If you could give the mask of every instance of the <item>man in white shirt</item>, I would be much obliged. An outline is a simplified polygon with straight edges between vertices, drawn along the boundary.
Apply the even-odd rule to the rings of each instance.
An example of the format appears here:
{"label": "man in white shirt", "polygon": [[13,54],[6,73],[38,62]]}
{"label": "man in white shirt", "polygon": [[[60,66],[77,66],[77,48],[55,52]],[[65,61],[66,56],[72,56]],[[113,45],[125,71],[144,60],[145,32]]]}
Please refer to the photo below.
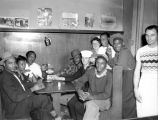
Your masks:
{"label": "man in white shirt", "polygon": [[101,34],[100,37],[102,46],[99,48],[98,53],[99,54],[104,54],[104,55],[109,51],[113,52],[112,53],[112,59],[115,55],[115,52],[113,48],[109,43],[109,39],[110,35],[106,32],[105,32]]}
{"label": "man in white shirt", "polygon": [[40,65],[39,66],[36,62],[35,64],[36,57],[36,53],[33,51],[28,51],[26,54],[27,62],[26,67],[26,71],[25,75],[29,75],[29,77],[35,76],[37,79],[40,78],[42,78],[42,73]]}

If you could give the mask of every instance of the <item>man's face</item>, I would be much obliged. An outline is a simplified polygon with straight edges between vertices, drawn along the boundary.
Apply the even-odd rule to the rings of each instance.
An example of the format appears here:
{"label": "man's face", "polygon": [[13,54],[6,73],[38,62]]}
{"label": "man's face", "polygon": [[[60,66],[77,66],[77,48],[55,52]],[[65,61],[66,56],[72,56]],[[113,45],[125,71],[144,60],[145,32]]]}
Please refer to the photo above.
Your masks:
{"label": "man's face", "polygon": [[147,43],[150,45],[157,45],[158,38],[157,35],[158,35],[156,30],[154,29],[150,29],[152,30],[147,30],[146,33],[146,37],[145,35]]}
{"label": "man's face", "polygon": [[102,35],[101,38],[101,42],[104,47],[107,47],[108,45],[108,39],[107,35]]}
{"label": "man's face", "polygon": [[35,54],[34,53],[30,53],[28,56],[27,60],[30,65],[33,63],[34,63],[34,62],[36,58]]}
{"label": "man's face", "polygon": [[81,55],[79,54],[74,56],[73,55],[73,60],[76,65],[80,63],[81,61]]}
{"label": "man's face", "polygon": [[20,71],[25,71],[26,65],[26,61],[20,60],[22,61],[17,62],[19,63],[17,64]]}
{"label": "man's face", "polygon": [[123,45],[123,41],[121,40],[116,39],[116,40],[113,41],[114,50],[117,52],[119,52],[121,49]]}
{"label": "man's face", "polygon": [[13,57],[11,58],[9,58],[9,59],[5,61],[5,68],[11,71],[15,71],[17,66],[16,67],[15,58]]}
{"label": "man's face", "polygon": [[106,68],[107,63],[103,58],[99,58],[98,60],[97,58],[96,65],[96,69],[98,73],[102,73]]}

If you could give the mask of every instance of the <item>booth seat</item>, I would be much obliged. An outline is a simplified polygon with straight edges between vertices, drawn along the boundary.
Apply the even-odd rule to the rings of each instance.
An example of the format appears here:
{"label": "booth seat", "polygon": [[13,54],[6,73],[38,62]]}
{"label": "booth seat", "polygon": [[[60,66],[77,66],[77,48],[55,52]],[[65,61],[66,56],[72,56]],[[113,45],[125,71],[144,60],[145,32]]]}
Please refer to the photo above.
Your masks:
{"label": "booth seat", "polygon": [[115,66],[113,69],[113,80],[112,97],[112,105],[110,109],[106,111],[101,112],[100,116],[100,120],[118,120],[125,119],[136,118],[136,101],[134,96],[133,81],[134,70],[123,70],[123,67],[121,66]]}
{"label": "booth seat", "polygon": [[101,112],[100,115],[100,120],[121,120],[122,118],[122,70],[123,70],[121,66],[115,66],[113,69],[113,80],[112,95],[112,105],[110,109],[106,111]]}

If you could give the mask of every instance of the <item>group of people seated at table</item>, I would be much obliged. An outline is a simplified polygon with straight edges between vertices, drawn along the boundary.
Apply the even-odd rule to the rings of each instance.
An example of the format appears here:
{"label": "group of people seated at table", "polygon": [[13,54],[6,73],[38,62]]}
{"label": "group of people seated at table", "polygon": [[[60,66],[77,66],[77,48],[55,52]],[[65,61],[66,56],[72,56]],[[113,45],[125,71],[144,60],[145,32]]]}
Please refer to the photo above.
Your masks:
{"label": "group of people seated at table", "polygon": [[[75,120],[98,120],[99,118],[100,111],[108,110],[111,106],[112,78],[112,68],[116,65],[122,65],[126,69],[134,69],[135,65],[134,59],[132,55],[128,49],[124,47],[124,40],[122,34],[115,34],[110,37],[108,33],[104,33],[97,37],[92,38],[90,42],[92,47],[92,50],[82,50],[76,49],[72,50],[71,55],[70,63],[63,69],[55,74],[54,76],[58,76],[58,78],[65,78],[61,80],[73,82],[76,87],[77,93],[67,94],[62,95],[61,99],[61,103],[68,106],[71,117]],[[44,111],[48,114],[39,117],[47,119],[47,120],[51,119],[51,115],[57,119],[62,117],[56,115],[56,114],[50,99],[49,96],[43,95],[37,95],[32,92],[45,88],[42,82],[43,76],[41,68],[36,62],[35,64],[36,57],[36,53],[33,51],[29,51],[26,53],[26,57],[20,55],[15,59],[11,54],[6,52],[2,57],[2,61],[5,67],[5,68],[1,75],[1,93],[2,99],[5,99],[4,106],[6,117],[10,118],[14,118],[28,117],[30,112],[39,109],[43,109],[37,111],[39,112]],[[10,107],[6,106],[8,104],[12,104]],[[13,80],[10,79],[17,79],[15,83]],[[15,109],[15,112],[11,111]],[[16,102],[20,102],[17,104]],[[50,114],[49,116],[48,111]]]}
{"label": "group of people seated at table", "polygon": [[38,95],[33,92],[44,88],[44,85],[41,80],[40,80],[42,76],[40,68],[40,66],[34,62],[36,58],[36,55],[34,51],[29,51],[26,53],[26,57],[20,55],[17,57],[13,56],[10,52],[5,52],[2,56],[1,65],[5,65],[3,71],[0,76],[0,93],[2,101],[2,107],[4,111],[4,115],[6,119],[19,119],[28,118],[29,120],[31,112],[37,111],[39,112],[36,112],[41,119],[52,120],[56,115],[55,111],[52,104],[51,100],[49,96],[43,95]]}
{"label": "group of people seated at table", "polygon": [[[113,82],[112,71],[115,66],[122,66],[124,70],[134,70],[136,65],[136,61],[129,49],[125,46],[125,40],[122,34],[118,33],[110,36],[108,33],[104,33],[99,36],[92,38],[90,42],[92,49],[90,50],[83,50],[75,49],[71,51],[71,55],[70,62],[66,67],[58,72],[54,75],[61,80],[68,81],[74,83],[76,89],[76,93],[62,95],[60,99],[61,104],[67,105],[69,109],[70,114],[73,120],[99,120],[99,116],[102,111],[109,110],[112,105],[112,86]],[[33,51],[29,51],[26,53],[26,57],[20,55],[15,59],[12,54],[5,52],[0,63],[4,65],[4,69],[0,76],[0,91],[1,95],[6,118],[18,118],[29,117],[32,111],[38,111],[41,120],[49,120],[54,119],[59,120],[62,118],[57,115],[51,101],[49,96],[45,95],[38,95],[33,92],[45,88],[42,82],[43,76],[41,68],[35,61],[36,57],[36,53]],[[124,87],[132,90],[127,90],[131,92],[125,94],[130,94],[130,100],[125,101],[123,97],[122,101],[127,103],[123,103],[122,114],[122,118],[133,118],[137,117],[136,104],[136,100],[134,94],[134,90],[132,82],[128,82],[130,87]]]}

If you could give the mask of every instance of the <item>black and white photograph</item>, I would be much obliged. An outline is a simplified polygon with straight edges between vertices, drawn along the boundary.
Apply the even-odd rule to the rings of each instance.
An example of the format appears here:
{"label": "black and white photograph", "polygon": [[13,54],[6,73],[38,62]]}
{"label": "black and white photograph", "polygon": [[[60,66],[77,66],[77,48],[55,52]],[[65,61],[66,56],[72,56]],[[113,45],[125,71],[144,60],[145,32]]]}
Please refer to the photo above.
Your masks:
{"label": "black and white photograph", "polygon": [[158,0],[0,0],[0,120],[158,120]]}
{"label": "black and white photograph", "polygon": [[37,13],[37,24],[40,26],[51,26],[52,24],[53,13],[52,12],[52,8],[38,8]]}

